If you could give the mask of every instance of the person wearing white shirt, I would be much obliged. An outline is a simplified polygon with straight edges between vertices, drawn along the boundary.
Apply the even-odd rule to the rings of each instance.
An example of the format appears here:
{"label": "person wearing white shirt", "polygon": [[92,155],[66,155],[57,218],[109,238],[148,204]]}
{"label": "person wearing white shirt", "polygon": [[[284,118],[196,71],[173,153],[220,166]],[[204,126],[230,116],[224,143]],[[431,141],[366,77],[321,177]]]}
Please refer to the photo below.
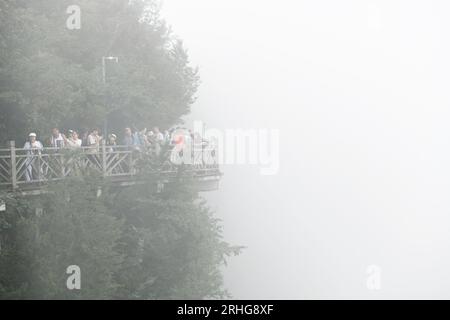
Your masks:
{"label": "person wearing white shirt", "polygon": [[52,147],[56,148],[60,148],[64,147],[64,140],[63,136],[60,132],[58,128],[53,128],[52,133],[52,135],[50,141]]}
{"label": "person wearing white shirt", "polygon": [[97,153],[99,150],[100,140],[101,142],[102,138],[99,134],[99,133],[98,129],[93,129],[91,133],[88,135],[87,139],[87,143],[90,148],[88,152],[89,153]]}
{"label": "person wearing white shirt", "polygon": [[41,142],[37,140],[36,133],[29,133],[29,140],[25,143],[24,147],[27,151],[26,165],[25,170],[25,178],[27,182],[37,179],[42,168],[38,167],[35,160],[41,155],[41,150],[44,148]]}
{"label": "person wearing white shirt", "polygon": [[82,140],[78,138],[78,134],[76,131],[70,130],[68,132],[68,138],[67,138],[64,136],[63,136],[65,144],[68,148],[72,149],[81,148],[82,144]]}
{"label": "person wearing white shirt", "polygon": [[159,143],[162,143],[164,139],[164,136],[160,131],[158,127],[154,127],[153,132],[154,136],[154,140]]}

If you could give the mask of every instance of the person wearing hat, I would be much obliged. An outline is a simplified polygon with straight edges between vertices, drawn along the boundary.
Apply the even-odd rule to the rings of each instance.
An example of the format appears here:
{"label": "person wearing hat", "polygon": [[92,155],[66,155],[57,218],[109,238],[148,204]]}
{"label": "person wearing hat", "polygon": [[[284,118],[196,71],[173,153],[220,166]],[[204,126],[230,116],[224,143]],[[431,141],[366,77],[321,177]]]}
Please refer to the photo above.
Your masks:
{"label": "person wearing hat", "polygon": [[41,150],[44,148],[41,142],[37,140],[37,135],[33,132],[29,134],[29,140],[25,143],[24,148],[27,152],[26,164],[25,169],[25,178],[27,182],[38,179],[39,174],[41,173],[41,169],[37,163],[37,159],[41,154]]}
{"label": "person wearing hat", "polygon": [[113,133],[109,135],[109,137],[108,144],[111,145],[116,145],[116,143],[117,135]]}
{"label": "person wearing hat", "polygon": [[117,144],[117,135],[113,133],[111,134],[109,134],[107,143],[108,147],[108,152],[113,152],[114,150],[114,148]]}

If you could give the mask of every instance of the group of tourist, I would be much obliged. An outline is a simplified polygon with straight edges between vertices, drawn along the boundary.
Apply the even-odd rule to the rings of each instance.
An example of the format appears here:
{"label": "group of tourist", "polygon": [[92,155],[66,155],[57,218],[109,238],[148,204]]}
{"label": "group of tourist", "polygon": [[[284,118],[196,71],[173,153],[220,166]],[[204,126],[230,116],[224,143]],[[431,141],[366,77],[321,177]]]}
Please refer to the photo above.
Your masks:
{"label": "group of tourist", "polygon": [[[155,126],[152,131],[145,128],[142,130],[133,130],[129,126],[124,129],[122,144],[118,143],[117,135],[113,133],[109,134],[106,139],[102,136],[97,128],[85,132],[80,136],[76,130],[68,130],[65,134],[60,132],[59,128],[53,128],[50,137],[45,140],[45,145],[54,150],[55,149],[76,149],[84,147],[84,150],[93,157],[98,153],[102,144],[105,143],[107,152],[113,152],[119,144],[130,150],[143,151],[150,151],[159,157],[162,147],[167,146],[173,146],[190,143],[206,143],[198,134],[196,135],[190,131],[179,127],[161,132],[159,128]],[[37,139],[36,133],[31,132],[23,148],[27,151],[27,159],[25,177],[26,181],[32,181],[35,175],[36,167],[34,163],[36,155],[40,155],[43,148],[44,144]]]}
{"label": "group of tourist", "polygon": [[[100,135],[99,130],[95,128],[89,132],[84,132],[81,137],[76,130],[68,130],[66,134],[60,132],[59,128],[53,128],[50,137],[45,140],[45,145],[53,149],[76,149],[85,147],[87,153],[94,157],[105,137]],[[134,150],[140,150],[151,147],[159,155],[162,144],[170,144],[169,132],[161,133],[158,127],[154,127],[152,131],[145,129],[141,131],[133,130],[128,126],[124,131],[123,145]],[[24,146],[27,153],[25,176],[25,181],[32,181],[38,176],[43,174],[43,169],[42,165],[36,166],[36,156],[41,154],[44,144],[37,139],[36,133],[31,132]],[[108,153],[114,151],[114,147],[118,145],[117,140],[117,135],[111,132],[105,141]]]}
{"label": "group of tourist", "polygon": [[[45,141],[48,147],[57,148],[66,148],[99,147],[104,139],[107,146],[115,146],[119,144],[117,141],[117,135],[113,133],[108,135],[107,139],[100,135],[99,130],[95,128],[89,132],[87,131],[80,136],[76,130],[68,130],[67,134],[61,133],[58,128],[53,128],[52,133],[49,138]],[[140,131],[136,130],[133,131],[130,127],[126,127],[124,131],[123,145],[128,146],[134,146],[135,148],[148,147],[154,144],[165,144],[170,142],[170,135],[167,129],[163,134],[157,126],[150,130],[144,129]],[[33,132],[29,134],[29,139],[24,146],[25,149],[41,149],[45,146],[37,139],[37,134]]]}

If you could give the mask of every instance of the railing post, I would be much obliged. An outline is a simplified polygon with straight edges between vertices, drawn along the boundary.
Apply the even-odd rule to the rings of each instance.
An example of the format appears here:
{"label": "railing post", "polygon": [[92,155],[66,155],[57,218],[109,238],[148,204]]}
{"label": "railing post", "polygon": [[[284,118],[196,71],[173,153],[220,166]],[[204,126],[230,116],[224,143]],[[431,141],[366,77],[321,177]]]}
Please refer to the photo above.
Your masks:
{"label": "railing post", "polygon": [[62,149],[58,149],[58,153],[60,153],[59,157],[61,168],[61,178],[64,179],[66,175],[66,170],[65,165],[66,159],[66,155],[64,155],[60,150]]}
{"label": "railing post", "polygon": [[129,155],[129,173],[130,175],[134,175],[135,171],[134,172],[135,167],[134,169],[133,158],[133,149],[131,149]]}
{"label": "railing post", "polygon": [[13,190],[17,188],[17,171],[15,143],[15,141],[10,141],[10,148],[11,172],[11,178],[12,188]]}
{"label": "railing post", "polygon": [[104,177],[108,176],[107,175],[107,159],[106,146],[106,142],[103,140],[101,140],[101,144],[102,160],[102,172]]}

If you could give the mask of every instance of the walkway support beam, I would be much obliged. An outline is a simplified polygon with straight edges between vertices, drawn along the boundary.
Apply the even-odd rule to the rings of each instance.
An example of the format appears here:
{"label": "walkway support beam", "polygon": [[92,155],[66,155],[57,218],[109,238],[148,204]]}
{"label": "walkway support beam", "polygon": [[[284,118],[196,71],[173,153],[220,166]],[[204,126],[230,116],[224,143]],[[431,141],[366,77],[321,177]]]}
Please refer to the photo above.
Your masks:
{"label": "walkway support beam", "polygon": [[10,152],[11,158],[10,156],[11,164],[11,180],[12,188],[14,191],[17,187],[17,173],[16,158],[15,141],[10,141]]}
{"label": "walkway support beam", "polygon": [[106,142],[103,140],[101,140],[101,144],[102,162],[102,169],[103,177],[106,177],[107,175],[107,157],[106,146]]}

